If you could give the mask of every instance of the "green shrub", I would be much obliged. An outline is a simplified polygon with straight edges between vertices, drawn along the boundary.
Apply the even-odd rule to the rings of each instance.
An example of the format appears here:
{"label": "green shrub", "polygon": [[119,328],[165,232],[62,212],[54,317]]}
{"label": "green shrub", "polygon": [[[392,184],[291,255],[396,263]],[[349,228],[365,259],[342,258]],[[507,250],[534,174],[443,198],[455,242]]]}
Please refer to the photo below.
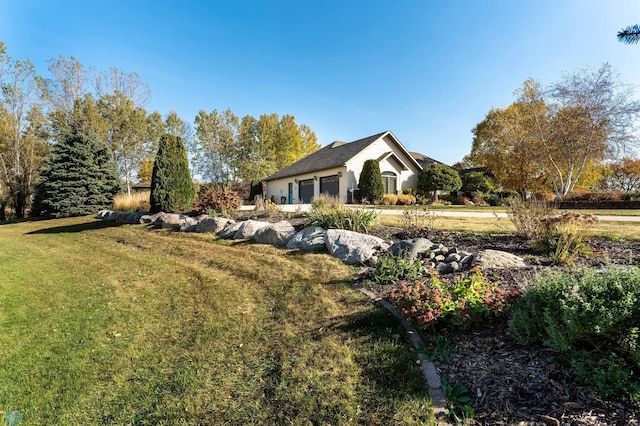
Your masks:
{"label": "green shrub", "polygon": [[152,212],[174,212],[188,210],[196,198],[195,190],[188,166],[187,153],[181,138],[170,134],[164,134],[160,140],[152,174],[150,203]]}
{"label": "green shrub", "polygon": [[377,212],[372,209],[353,209],[346,207],[336,199],[331,200],[331,197],[316,197],[313,202],[311,211],[307,214],[307,224],[310,226],[318,226],[327,229],[344,229],[359,232],[367,232],[368,227],[377,221]]}
{"label": "green shrub", "polygon": [[411,283],[402,283],[390,292],[390,299],[404,318],[407,318],[418,326],[425,328],[433,328],[440,323],[457,326],[465,328],[476,322],[502,312],[509,301],[518,294],[509,294],[498,288],[497,284],[491,282],[479,271],[473,271],[462,278],[458,278],[451,284],[435,276],[427,282],[415,281]]}
{"label": "green shrub", "polygon": [[372,203],[376,202],[381,199],[384,193],[384,189],[380,169],[379,162],[374,159],[369,159],[364,162],[362,170],[359,177],[358,185],[361,197]]}
{"label": "green shrub", "polygon": [[371,275],[371,279],[377,284],[390,284],[402,280],[412,281],[421,279],[423,275],[423,265],[421,260],[409,258],[401,253],[398,257],[386,251],[379,259],[375,269]]}
{"label": "green shrub", "polygon": [[[640,372],[639,327],[640,321],[640,269],[636,267],[616,268],[612,267],[600,272],[588,268],[569,272],[558,272],[544,276],[515,304],[509,323],[510,333],[522,344],[542,344],[564,352],[574,367],[580,370],[580,376],[592,385],[598,386],[603,393],[640,404],[640,388],[636,377]],[[619,376],[612,376],[614,370],[630,371]],[[615,364],[603,363],[601,358],[606,358]],[[630,390],[636,393],[629,394]]]}

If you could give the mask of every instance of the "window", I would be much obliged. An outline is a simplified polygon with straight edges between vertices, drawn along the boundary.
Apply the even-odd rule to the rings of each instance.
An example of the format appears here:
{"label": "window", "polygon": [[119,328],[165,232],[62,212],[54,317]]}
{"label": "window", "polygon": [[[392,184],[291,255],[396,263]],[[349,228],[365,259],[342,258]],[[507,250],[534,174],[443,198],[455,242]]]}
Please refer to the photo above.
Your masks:
{"label": "window", "polygon": [[397,178],[395,173],[391,172],[382,172],[382,181],[385,194],[397,194]]}

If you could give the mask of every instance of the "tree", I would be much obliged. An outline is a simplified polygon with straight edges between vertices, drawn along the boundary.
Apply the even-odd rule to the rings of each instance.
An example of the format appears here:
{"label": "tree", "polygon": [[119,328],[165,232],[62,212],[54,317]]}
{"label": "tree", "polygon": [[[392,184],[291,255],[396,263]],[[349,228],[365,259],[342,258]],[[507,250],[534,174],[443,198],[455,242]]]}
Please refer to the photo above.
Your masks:
{"label": "tree", "polygon": [[53,78],[47,79],[39,79],[42,90],[42,96],[49,108],[49,116],[53,126],[61,128],[69,124],[73,113],[76,101],[82,98],[88,93],[89,73],[84,67],[76,58],[59,56],[59,58],[48,61],[49,65],[48,69]]}
{"label": "tree", "polygon": [[637,44],[640,40],[640,25],[636,24],[627,27],[620,31],[617,35],[618,40],[624,43],[629,44]]}
{"label": "tree", "polygon": [[433,163],[423,169],[418,175],[418,180],[417,189],[431,194],[433,201],[437,200],[437,191],[455,191],[461,188],[462,182],[458,173],[453,169],[445,164]]}
{"label": "tree", "polygon": [[518,92],[518,100],[505,110],[493,110],[474,130],[475,135],[472,156],[476,165],[489,167],[499,182],[510,189],[527,190],[544,179],[548,181],[556,195],[561,196],[569,193],[608,157],[614,157],[636,144],[636,120],[640,112],[640,102],[633,100],[631,87],[620,83],[608,64],[596,70],[585,69],[564,77],[562,81],[553,85],[545,92],[532,80],[527,80]]}
{"label": "tree", "polygon": [[609,172],[605,179],[605,187],[610,190],[631,191],[636,191],[640,190],[640,159],[636,159],[628,157],[625,157],[616,162],[612,163],[608,166]]}
{"label": "tree", "polygon": [[229,109],[220,114],[215,108],[211,113],[207,113],[201,109],[195,119],[196,127],[195,137],[191,146],[192,158],[195,172],[200,174],[207,181],[211,183],[229,184],[238,174],[235,168],[238,145],[239,118]]}
{"label": "tree", "polygon": [[141,107],[135,106],[133,100],[125,96],[122,92],[117,91],[113,94],[107,94],[101,97],[98,102],[98,109],[106,124],[105,141],[113,152],[119,170],[125,181],[128,195],[130,194],[135,174],[140,166],[143,159],[147,158],[152,142],[148,138],[148,121],[146,111]]}
{"label": "tree", "polygon": [[115,162],[106,144],[95,135],[90,129],[82,127],[81,122],[77,128],[74,124],[68,132],[59,139],[48,156],[36,186],[32,215],[37,216],[64,217],[76,216],[95,213],[100,210],[111,207],[113,198],[120,190],[120,181]]}
{"label": "tree", "polygon": [[495,187],[492,180],[485,172],[475,171],[464,174],[461,178],[462,185],[460,189],[466,193],[470,193],[487,192],[493,191]]}
{"label": "tree", "polygon": [[378,160],[370,159],[365,161],[359,177],[358,186],[361,197],[371,202],[375,202],[381,199],[384,194],[384,189]]}
{"label": "tree", "polygon": [[177,135],[166,134],[161,137],[152,173],[150,202],[152,212],[175,212],[189,209],[196,197],[194,185],[189,171],[186,151],[182,139]]}
{"label": "tree", "polygon": [[0,197],[0,218],[4,217],[5,206],[9,205],[13,208],[17,217],[24,217],[33,193],[33,185],[43,164],[43,159],[49,149],[47,123],[40,104],[40,91],[37,83],[38,79],[34,66],[30,61],[15,60],[5,54],[5,44],[0,42],[0,84],[2,89],[0,100]]}

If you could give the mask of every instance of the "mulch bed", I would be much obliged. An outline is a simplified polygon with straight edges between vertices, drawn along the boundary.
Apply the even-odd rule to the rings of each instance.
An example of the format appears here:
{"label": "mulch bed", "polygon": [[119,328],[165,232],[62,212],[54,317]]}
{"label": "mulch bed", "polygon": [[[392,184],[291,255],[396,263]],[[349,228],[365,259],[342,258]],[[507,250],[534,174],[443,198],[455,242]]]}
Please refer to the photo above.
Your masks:
{"label": "mulch bed", "polygon": [[[435,362],[439,374],[453,384],[461,384],[468,389],[473,400],[475,419],[469,424],[486,425],[640,425],[640,411],[631,406],[603,399],[586,387],[576,382],[572,374],[570,366],[561,359],[558,352],[544,347],[528,347],[517,344],[509,335],[506,316],[487,323],[477,324],[468,330],[451,328],[439,330],[438,336],[445,338],[456,351],[447,362]],[[533,284],[537,274],[552,268],[546,259],[533,251],[525,241],[510,235],[484,236],[471,236],[459,233],[441,233],[425,236],[435,242],[473,252],[482,249],[493,249],[506,251],[523,257],[530,267],[521,269],[484,271],[506,289],[514,288],[523,289]],[[588,244],[593,250],[593,254],[577,259],[576,266],[597,266],[605,263],[640,264],[640,242],[620,242],[604,240],[589,240]],[[405,238],[400,229],[378,229],[377,234]],[[386,296],[393,286],[387,286],[377,289],[379,295]],[[433,336],[424,335],[426,341]]]}

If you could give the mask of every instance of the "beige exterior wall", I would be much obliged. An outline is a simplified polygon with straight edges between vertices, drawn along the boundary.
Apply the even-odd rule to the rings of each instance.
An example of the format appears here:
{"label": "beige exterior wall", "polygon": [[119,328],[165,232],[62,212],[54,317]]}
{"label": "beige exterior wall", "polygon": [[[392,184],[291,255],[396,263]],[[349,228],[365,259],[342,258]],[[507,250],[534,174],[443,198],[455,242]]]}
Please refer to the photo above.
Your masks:
{"label": "beige exterior wall", "polygon": [[[282,196],[288,197],[288,190],[289,183],[293,184],[293,191],[292,204],[299,204],[300,200],[298,199],[299,191],[298,180],[314,179],[314,198],[320,194],[320,178],[335,175],[341,172],[339,193],[341,201],[346,203],[347,199],[346,169],[345,167],[339,167],[290,177],[267,182],[267,198],[274,197],[279,204]],[[286,204],[288,204],[288,199]]]}

